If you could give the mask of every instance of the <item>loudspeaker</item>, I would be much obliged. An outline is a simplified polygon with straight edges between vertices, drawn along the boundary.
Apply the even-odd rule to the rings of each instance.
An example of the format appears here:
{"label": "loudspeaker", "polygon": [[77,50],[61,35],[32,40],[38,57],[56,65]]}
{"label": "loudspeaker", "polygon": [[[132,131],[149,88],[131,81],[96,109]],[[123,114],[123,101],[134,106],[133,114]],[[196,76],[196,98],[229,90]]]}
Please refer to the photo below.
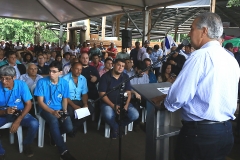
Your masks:
{"label": "loudspeaker", "polygon": [[122,34],[122,48],[131,48],[132,46],[132,31],[128,30],[121,30]]}

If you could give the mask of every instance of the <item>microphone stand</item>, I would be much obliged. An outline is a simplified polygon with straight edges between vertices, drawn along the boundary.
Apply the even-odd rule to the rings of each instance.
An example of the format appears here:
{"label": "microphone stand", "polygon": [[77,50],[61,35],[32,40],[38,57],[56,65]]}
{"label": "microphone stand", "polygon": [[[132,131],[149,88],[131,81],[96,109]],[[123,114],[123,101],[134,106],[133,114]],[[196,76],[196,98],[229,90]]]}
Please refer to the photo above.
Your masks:
{"label": "microphone stand", "polygon": [[119,134],[120,132],[119,139],[119,160],[121,160],[121,150],[122,130],[121,123],[124,117],[123,113],[122,113],[124,109],[125,102],[124,93],[125,84],[131,80],[132,79],[136,77],[140,77],[141,74],[152,68],[159,63],[164,61],[169,57],[174,54],[176,50],[174,51],[173,51],[167,55],[165,55],[160,59],[158,59],[158,61],[152,64],[143,70],[139,73],[137,73],[131,77],[130,77],[126,79],[118,85],[112,88],[113,89],[109,91],[100,97],[93,101],[92,100],[92,104],[93,104],[109,94],[114,91],[118,89],[120,90],[120,96],[121,100],[120,107],[120,113],[118,117],[119,125]]}

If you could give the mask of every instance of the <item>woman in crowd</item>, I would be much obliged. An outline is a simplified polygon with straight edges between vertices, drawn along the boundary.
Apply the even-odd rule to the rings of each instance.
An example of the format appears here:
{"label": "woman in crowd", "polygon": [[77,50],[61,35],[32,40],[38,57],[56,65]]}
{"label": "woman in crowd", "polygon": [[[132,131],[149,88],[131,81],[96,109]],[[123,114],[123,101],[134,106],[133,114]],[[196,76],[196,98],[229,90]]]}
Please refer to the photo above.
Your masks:
{"label": "woman in crowd", "polygon": [[162,66],[162,70],[161,74],[158,78],[158,82],[160,83],[161,82],[168,82],[173,83],[175,81],[176,77],[176,76],[175,74],[171,74],[171,64],[166,62],[164,62]]}
{"label": "woman in crowd", "polygon": [[26,67],[29,63],[32,63],[33,59],[33,55],[30,53],[28,52],[24,54],[23,59],[23,63]]}
{"label": "woman in crowd", "polygon": [[78,50],[77,50],[75,45],[73,44],[71,44],[70,47],[69,53],[71,53],[73,55],[77,56],[78,52]]}

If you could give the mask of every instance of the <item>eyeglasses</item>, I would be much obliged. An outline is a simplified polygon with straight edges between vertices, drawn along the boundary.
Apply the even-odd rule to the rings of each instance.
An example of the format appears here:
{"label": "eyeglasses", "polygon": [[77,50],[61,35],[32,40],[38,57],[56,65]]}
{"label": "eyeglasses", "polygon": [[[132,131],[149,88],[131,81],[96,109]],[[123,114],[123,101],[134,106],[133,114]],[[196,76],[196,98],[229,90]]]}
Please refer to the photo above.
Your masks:
{"label": "eyeglasses", "polygon": [[4,81],[9,81],[13,79],[13,77],[0,77],[1,82],[2,81],[6,80]]}
{"label": "eyeglasses", "polygon": [[60,71],[53,70],[49,70],[49,73],[54,73],[54,74]]}

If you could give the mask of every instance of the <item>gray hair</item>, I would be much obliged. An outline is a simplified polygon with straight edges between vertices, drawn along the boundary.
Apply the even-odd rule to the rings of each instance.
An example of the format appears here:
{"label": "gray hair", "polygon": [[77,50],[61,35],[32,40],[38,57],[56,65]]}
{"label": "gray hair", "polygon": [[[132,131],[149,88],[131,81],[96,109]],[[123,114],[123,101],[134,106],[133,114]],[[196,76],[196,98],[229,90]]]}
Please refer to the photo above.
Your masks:
{"label": "gray hair", "polygon": [[220,16],[215,13],[214,13],[207,12],[203,13],[197,16],[196,19],[198,19],[197,23],[196,25],[198,29],[202,29],[204,27],[208,28],[208,37],[211,39],[215,39],[217,40],[222,36],[223,32],[223,26]]}
{"label": "gray hair", "polygon": [[28,70],[28,68],[32,65],[38,66],[36,64],[32,63],[28,63],[26,66],[26,70]]}
{"label": "gray hair", "polygon": [[6,66],[1,67],[0,70],[0,76],[9,76],[13,77],[16,76],[16,69],[15,71],[14,67],[6,65]]}

